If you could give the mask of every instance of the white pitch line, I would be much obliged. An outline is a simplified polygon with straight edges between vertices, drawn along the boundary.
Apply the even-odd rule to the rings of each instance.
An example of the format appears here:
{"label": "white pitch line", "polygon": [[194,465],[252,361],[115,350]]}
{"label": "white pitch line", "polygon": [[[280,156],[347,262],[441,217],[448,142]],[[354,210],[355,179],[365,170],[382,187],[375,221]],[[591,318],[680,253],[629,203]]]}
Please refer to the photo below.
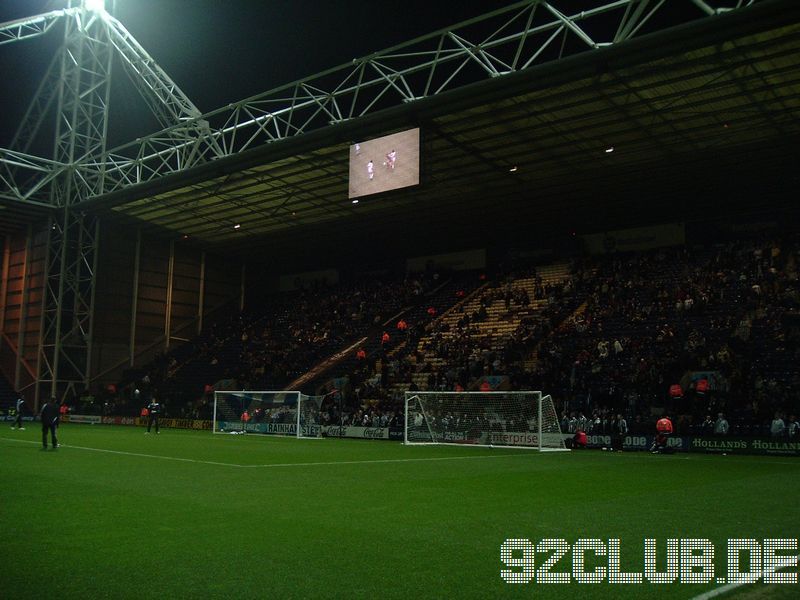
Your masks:
{"label": "white pitch line", "polygon": [[743,577],[743,580],[739,582],[726,584],[719,587],[690,598],[690,600],[706,600],[727,594],[737,589],[746,585],[757,585],[759,579],[767,575],[775,573],[785,566],[795,566],[793,565],[777,565],[764,571],[757,577]]}
{"label": "white pitch line", "polygon": [[[239,464],[218,462],[184,458],[164,456],[113,450],[87,447],[62,444],[59,444],[59,448],[67,448],[106,453],[149,458],[153,458],[165,460],[216,465],[220,466],[239,467],[244,466]],[[20,440],[4,437],[0,439],[10,441],[23,443],[40,444],[38,442],[27,440]]]}
{"label": "white pitch line", "polygon": [[402,463],[411,462],[444,461],[489,458],[512,457],[525,456],[525,454],[514,453],[514,454],[483,455],[440,457],[410,458],[400,459],[383,459],[369,460],[347,461],[314,462],[296,463],[277,463],[254,465],[238,465],[245,468],[264,468],[279,467],[312,466],[347,465],[382,463]]}
{"label": "white pitch line", "polygon": [[[275,468],[317,466],[351,465],[368,464],[443,461],[489,458],[514,457],[526,455],[517,453],[511,454],[483,455],[413,458],[364,460],[352,461],[302,462],[298,463],[275,463],[251,465],[246,465],[167,456],[147,454],[79,446],[60,444],[58,448],[68,448],[105,453],[165,460],[241,468]],[[38,444],[38,442],[27,440],[20,440],[3,437],[1,439],[14,442],[34,444]]]}
{"label": "white pitch line", "polygon": [[237,464],[193,459],[146,454],[95,448],[69,445],[65,445],[62,447],[90,451],[141,457],[184,462],[206,464],[222,466],[237,467],[244,466]]}
{"label": "white pitch line", "polygon": [[[540,453],[508,454],[417,458],[399,459],[383,459],[359,461],[344,461],[293,463],[278,463],[255,465],[245,465],[193,459],[155,455],[67,445],[63,444],[59,446],[83,450],[162,459],[167,460],[243,468],[259,468],[305,466],[316,466],[358,464],[439,461],[486,458],[495,458],[517,456],[533,456]],[[722,457],[706,455],[671,456],[667,458],[661,457],[656,458],[648,453],[630,451],[623,454],[627,459],[634,458],[656,461],[685,460],[689,461],[706,462],[722,460]],[[757,456],[735,455],[735,462],[761,462],[770,465],[789,465],[796,466],[800,465],[800,460],[779,461],[769,456],[765,457]],[[16,442],[39,444],[39,442],[4,437],[0,439]],[[604,453],[591,453],[598,458],[608,456]],[[278,441],[269,438],[258,441]],[[590,456],[590,453],[582,453],[581,456]],[[620,456],[615,452],[613,456]],[[613,461],[609,460],[608,465]]]}

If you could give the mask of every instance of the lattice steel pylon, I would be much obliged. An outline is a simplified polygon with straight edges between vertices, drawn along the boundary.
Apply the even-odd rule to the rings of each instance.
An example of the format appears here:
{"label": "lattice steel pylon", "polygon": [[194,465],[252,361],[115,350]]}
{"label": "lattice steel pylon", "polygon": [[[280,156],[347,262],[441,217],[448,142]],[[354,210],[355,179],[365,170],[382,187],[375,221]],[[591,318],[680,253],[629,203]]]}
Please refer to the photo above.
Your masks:
{"label": "lattice steel pylon", "polygon": [[[0,25],[0,44],[39,36],[63,26],[63,41],[13,139],[12,148],[3,150],[1,179],[6,192],[20,201],[38,201],[58,209],[48,223],[37,362],[36,403],[42,394],[62,397],[89,383],[100,224],[96,216],[80,208],[81,201],[104,193],[112,67],[117,56],[161,126],[169,129],[172,141],[190,151],[192,139],[206,134],[200,112],[116,19],[106,12],[98,1],[77,0],[68,8]],[[42,131],[52,130],[51,117],[55,118],[51,161],[30,154],[30,149]],[[74,165],[88,162],[96,168],[77,170]]]}

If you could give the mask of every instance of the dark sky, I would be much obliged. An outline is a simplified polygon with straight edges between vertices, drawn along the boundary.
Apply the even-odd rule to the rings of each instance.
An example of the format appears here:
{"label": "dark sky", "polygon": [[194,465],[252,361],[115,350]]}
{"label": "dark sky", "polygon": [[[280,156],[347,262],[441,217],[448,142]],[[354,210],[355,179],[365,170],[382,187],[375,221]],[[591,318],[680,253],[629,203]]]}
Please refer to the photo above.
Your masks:
{"label": "dark sky", "polygon": [[[353,59],[493,10],[506,3],[486,0],[460,0],[456,2],[433,0],[404,0],[400,2],[355,2],[351,0],[105,0],[110,10],[200,109],[205,112],[342,64]],[[5,146],[30,101],[59,41],[58,32],[43,38],[0,45],[0,79],[3,83],[0,93],[0,145]],[[0,5],[0,23],[66,6],[66,0],[1,0]],[[111,98],[127,115],[139,101],[124,95]]]}
{"label": "dark sky", "polygon": [[[506,6],[514,0],[404,0],[367,2],[350,0],[106,0],[106,5],[203,113],[343,64],[352,60]],[[63,35],[56,29],[44,37],[0,45],[0,147],[7,147]],[[109,141],[111,148],[160,129],[122,73],[117,70],[114,77]],[[0,23],[68,6],[70,0],[0,0]],[[598,0],[559,0],[554,3],[560,10],[572,14],[598,4]],[[690,0],[673,1],[658,13],[670,10],[700,13]],[[49,154],[43,147],[51,145],[49,139],[43,141],[41,153]]]}

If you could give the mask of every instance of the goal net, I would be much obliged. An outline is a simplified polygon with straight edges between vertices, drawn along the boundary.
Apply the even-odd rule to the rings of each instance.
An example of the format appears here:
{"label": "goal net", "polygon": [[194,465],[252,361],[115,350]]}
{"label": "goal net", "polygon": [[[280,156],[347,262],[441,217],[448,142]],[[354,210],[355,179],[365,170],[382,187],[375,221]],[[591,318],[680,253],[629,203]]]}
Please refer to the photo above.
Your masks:
{"label": "goal net", "polygon": [[322,396],[309,396],[296,391],[215,391],[214,397],[213,433],[254,433],[309,438],[321,438],[320,415]]}
{"label": "goal net", "polygon": [[515,392],[405,392],[405,427],[404,440],[406,444],[456,444],[501,447],[534,448],[542,451],[567,450],[552,398],[537,391]]}

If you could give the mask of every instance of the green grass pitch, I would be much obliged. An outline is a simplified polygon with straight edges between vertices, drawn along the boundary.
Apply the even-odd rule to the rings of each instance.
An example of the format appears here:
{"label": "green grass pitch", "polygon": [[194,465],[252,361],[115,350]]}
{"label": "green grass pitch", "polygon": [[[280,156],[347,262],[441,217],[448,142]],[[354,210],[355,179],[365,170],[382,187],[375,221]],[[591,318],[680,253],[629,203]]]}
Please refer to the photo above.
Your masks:
{"label": "green grass pitch", "polygon": [[[40,451],[40,428],[32,423],[24,432],[0,429],[0,598],[48,598],[691,598],[722,586],[707,585],[507,584],[501,579],[500,547],[505,539],[582,538],[621,539],[623,571],[643,571],[643,538],[656,537],[662,549],[667,538],[708,538],[723,550],[727,538],[800,538],[800,505],[797,500],[800,462],[789,458],[588,452],[542,453],[522,450],[403,445],[396,442],[348,440],[306,440],[171,430],[147,436],[135,427],[64,425],[60,430],[62,449]],[[726,594],[726,598],[800,598],[799,586],[754,584]],[[570,572],[569,557],[553,570]],[[724,557],[718,555],[717,567],[724,572]]]}

